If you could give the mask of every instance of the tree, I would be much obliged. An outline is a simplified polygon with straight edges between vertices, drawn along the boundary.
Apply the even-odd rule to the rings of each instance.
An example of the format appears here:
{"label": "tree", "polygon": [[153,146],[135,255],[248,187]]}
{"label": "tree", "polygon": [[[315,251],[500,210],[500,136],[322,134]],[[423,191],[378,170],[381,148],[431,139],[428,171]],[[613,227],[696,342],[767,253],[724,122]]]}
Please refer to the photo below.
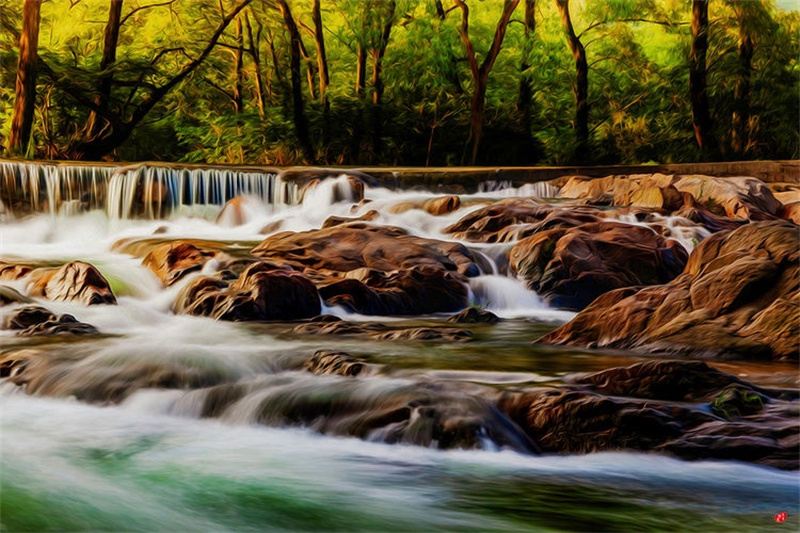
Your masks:
{"label": "tree", "polygon": [[32,129],[36,96],[37,58],[41,0],[26,0],[23,10],[22,32],[19,42],[19,57],[17,65],[16,86],[14,113],[9,139],[8,151],[14,155],[23,155],[27,151]]}
{"label": "tree", "polygon": [[296,23],[286,0],[278,0],[278,4],[284,19],[290,38],[290,70],[292,91],[293,115],[296,133],[306,159],[310,162],[314,161],[314,152],[310,137],[307,119],[305,115],[300,69],[302,40]]}
{"label": "tree", "polygon": [[533,43],[536,27],[536,0],[525,0],[524,27],[524,41],[520,66],[519,96],[517,102],[517,109],[522,115],[522,122],[526,135],[530,135],[532,123],[531,118],[531,109],[533,98],[533,77],[528,70],[532,67],[529,63],[529,57],[532,53],[533,47]]}
{"label": "tree", "polygon": [[707,75],[706,62],[708,47],[708,0],[692,0],[692,17],[691,26],[692,42],[690,54],[690,68],[689,89],[692,108],[692,119],[696,142],[702,151],[708,151],[712,150],[711,124],[706,79]]}
{"label": "tree", "polygon": [[575,154],[577,158],[584,158],[589,152],[589,131],[588,124],[589,112],[588,89],[588,66],[585,48],[574,30],[569,10],[569,0],[556,0],[557,5],[570,50],[575,60],[575,79],[573,87],[575,99],[575,120],[573,125],[576,136],[576,149]]}
{"label": "tree", "polygon": [[[123,0],[111,0],[109,7],[109,14],[104,34],[102,59],[100,65],[101,72],[95,102],[98,107],[103,110],[107,110],[111,92],[114,72],[112,68],[116,60],[117,47],[121,22],[121,16],[123,5]],[[88,139],[96,138],[109,124],[98,115],[97,111],[92,110],[86,123],[85,134]]]}
{"label": "tree", "polygon": [[469,9],[464,0],[454,0],[456,6],[462,10],[462,18],[459,31],[466,53],[475,86],[472,97],[470,131],[467,144],[472,144],[470,163],[474,165],[476,163],[482,135],[485,110],[485,100],[489,74],[499,54],[510,19],[520,0],[504,0],[503,11],[496,27],[492,43],[483,62],[479,65],[474,46],[469,35]]}

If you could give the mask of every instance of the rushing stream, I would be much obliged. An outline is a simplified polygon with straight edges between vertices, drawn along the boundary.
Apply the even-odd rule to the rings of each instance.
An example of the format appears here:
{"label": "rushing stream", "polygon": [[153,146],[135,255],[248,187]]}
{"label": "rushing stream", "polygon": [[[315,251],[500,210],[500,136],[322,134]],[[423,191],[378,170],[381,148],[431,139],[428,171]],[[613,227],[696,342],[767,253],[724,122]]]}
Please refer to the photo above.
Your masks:
{"label": "rushing stream", "polygon": [[[420,209],[397,210],[393,206],[434,198],[434,193],[367,187],[363,197],[372,201],[355,208],[344,177],[331,177],[306,190],[278,175],[238,171],[48,167],[3,162],[3,188],[18,204],[5,200],[0,246],[3,260],[54,266],[78,259],[95,265],[109,281],[119,304],[89,306],[36,299],[57,314],[68,313],[100,330],[100,336],[21,337],[1,331],[2,353],[43,354],[57,363],[45,396],[33,396],[8,381],[1,382],[0,530],[9,531],[101,531],[338,530],[349,531],[622,530],[743,531],[777,528],[797,530],[800,492],[799,474],[736,462],[682,461],[655,454],[603,453],[578,456],[531,455],[513,431],[496,422],[474,450],[445,450],[391,442],[385,433],[358,434],[353,418],[305,417],[304,407],[334,400],[354,405],[355,413],[380,410],[407,396],[423,395],[466,415],[485,412],[473,392],[563,382],[564,376],[647,360],[646,356],[535,346],[530,343],[575,315],[551,308],[509,273],[500,258],[509,244],[468,244],[486,260],[482,274],[469,280],[470,302],[507,319],[496,324],[469,325],[475,336],[468,342],[400,342],[293,334],[280,324],[234,323],[172,313],[172,305],[181,289],[202,272],[193,273],[168,288],[136,257],[116,251],[119,242],[192,238],[226,243],[228,252],[251,249],[271,233],[319,228],[330,216],[355,217],[375,209],[375,224],[399,226],[414,235],[449,240],[443,229],[484,204],[481,200],[557,193],[551,188],[488,183],[475,193],[461,195],[461,208],[438,217]],[[365,358],[374,371],[362,377],[317,376],[302,371],[303,361],[320,348],[342,350]],[[725,370],[764,386],[796,387],[795,365],[726,362]],[[421,326],[444,324],[445,316],[365,317],[335,306],[323,311],[355,322]],[[157,373],[197,382],[193,388],[149,387],[146,378]],[[212,416],[212,391],[237,395],[225,410]],[[698,237],[676,222],[673,237],[690,249]],[[243,195],[237,213],[220,212],[225,201]],[[149,196],[137,207],[137,184],[144,180]],[[774,524],[774,514],[789,512],[786,524]],[[209,275],[216,267],[212,260],[203,269]]]}

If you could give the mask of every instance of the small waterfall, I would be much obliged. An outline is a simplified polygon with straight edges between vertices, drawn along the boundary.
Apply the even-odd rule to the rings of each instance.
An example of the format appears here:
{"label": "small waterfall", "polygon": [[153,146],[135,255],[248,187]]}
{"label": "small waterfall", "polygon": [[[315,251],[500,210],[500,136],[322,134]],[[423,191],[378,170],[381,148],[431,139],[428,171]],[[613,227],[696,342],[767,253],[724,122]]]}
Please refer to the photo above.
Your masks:
{"label": "small waterfall", "polygon": [[478,188],[478,193],[489,193],[493,196],[506,197],[525,197],[532,196],[538,198],[557,198],[560,192],[560,188],[545,181],[524,184],[516,189],[512,182],[507,180],[501,181],[493,180],[482,182]]}
{"label": "small waterfall", "polygon": [[276,206],[296,205],[300,200],[300,188],[294,183],[285,181],[276,173],[247,172],[228,169],[179,169],[164,167],[140,166],[132,169],[120,169],[111,177],[108,187],[108,214],[111,219],[125,219],[141,216],[152,219],[160,218],[182,207],[221,205],[238,196],[259,197],[265,204]]}
{"label": "small waterfall", "polygon": [[91,165],[68,165],[3,161],[0,164],[0,200],[10,213],[26,214],[30,212],[56,214],[64,207],[69,212],[86,211],[105,207],[107,181],[114,172],[114,167]]}

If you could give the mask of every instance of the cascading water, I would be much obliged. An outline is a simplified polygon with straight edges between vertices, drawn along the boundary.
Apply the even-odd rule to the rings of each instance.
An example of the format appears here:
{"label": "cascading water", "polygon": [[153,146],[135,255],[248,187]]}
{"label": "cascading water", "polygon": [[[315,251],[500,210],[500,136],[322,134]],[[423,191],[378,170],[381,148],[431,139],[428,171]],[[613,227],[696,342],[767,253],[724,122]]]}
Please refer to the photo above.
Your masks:
{"label": "cascading water", "polygon": [[[500,262],[513,243],[456,242],[482,258],[480,275],[468,279],[470,303],[507,319],[496,324],[452,324],[440,316],[378,318],[355,316],[341,308],[325,308],[366,331],[366,336],[294,333],[295,324],[240,323],[176,314],[172,308],[180,293],[201,277],[216,274],[216,259],[167,287],[139,258],[117,251],[119,241],[151,243],[196,239],[221,246],[228,254],[245,254],[272,232],[316,230],[331,219],[366,218],[360,223],[399,227],[415,236],[454,242],[446,227],[500,197],[557,195],[540,184],[513,189],[497,182],[474,195],[464,195],[454,212],[435,215],[421,208],[435,194],[367,187],[362,196],[345,175],[322,180],[305,189],[275,174],[223,169],[184,169],[154,166],[130,168],[2,162],[3,203],[13,214],[32,214],[2,224],[2,259],[27,264],[59,264],[77,258],[91,262],[109,281],[119,304],[89,306],[34,297],[35,304],[94,326],[102,333],[85,337],[23,337],[0,330],[0,355],[22,360],[39,378],[24,385],[1,382],[0,529],[17,530],[266,530],[547,530],[577,523],[592,529],[695,529],[699,531],[756,529],[774,513],[800,504],[796,475],[737,463],[684,462],[662,456],[624,453],[564,457],[535,455],[536,449],[491,400],[503,391],[565,383],[565,375],[604,369],[646,359],[635,355],[549,349],[530,342],[574,314],[551,309]],[[358,376],[318,375],[307,369],[309,357],[319,350],[347,351],[368,370]],[[465,328],[474,333],[467,342],[383,340],[386,328]],[[745,370],[775,387],[794,369],[772,366]],[[225,201],[241,196],[239,216],[220,216]],[[2,283],[25,293],[28,280]],[[472,450],[439,451],[455,443]],[[649,521],[655,507],[660,521]],[[2,306],[4,313],[23,304]]]}

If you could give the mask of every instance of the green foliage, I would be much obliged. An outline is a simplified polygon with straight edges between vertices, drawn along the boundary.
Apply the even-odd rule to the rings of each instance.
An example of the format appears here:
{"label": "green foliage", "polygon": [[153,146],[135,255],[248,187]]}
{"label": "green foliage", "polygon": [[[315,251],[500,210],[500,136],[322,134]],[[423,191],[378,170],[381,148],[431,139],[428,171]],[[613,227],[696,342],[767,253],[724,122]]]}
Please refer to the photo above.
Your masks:
{"label": "green foliage", "polygon": [[[470,127],[470,102],[474,88],[459,31],[461,11],[442,1],[446,16],[442,20],[433,1],[397,0],[388,43],[381,36],[391,12],[386,1],[322,0],[322,16],[330,79],[325,102],[320,99],[311,0],[291,0],[291,10],[301,30],[306,56],[302,63],[303,97],[317,164],[454,165],[463,159]],[[106,157],[121,160],[159,159],[222,163],[305,164],[293,121],[288,32],[276,3],[255,1],[238,15],[245,35],[238,40],[236,24],[229,24],[217,45],[199,67],[168,92]],[[590,0],[570,3],[575,30],[586,50],[589,67],[589,123],[592,157],[582,163],[681,162],[704,158],[694,143],[688,87],[690,3],[677,0],[610,1]],[[220,22],[241,0],[206,0],[166,3],[161,0],[125,0],[115,63],[103,73],[100,68],[108,3],[58,1],[43,3],[38,53],[56,75],[39,75],[33,143],[35,158],[72,157],[71,148],[84,137],[90,110],[65,89],[68,85],[93,98],[102,75],[114,75],[109,107],[126,121],[154,88],[160,87],[201,53]],[[489,79],[479,164],[567,164],[574,152],[574,63],[553,1],[537,1],[536,29],[526,38],[523,21],[524,2],[517,8]],[[780,10],[770,3],[727,0],[710,4],[709,95],[720,159],[741,158],[729,150],[739,66],[738,41],[741,27],[754,37],[745,158],[796,158],[800,156],[800,64],[800,13]],[[0,145],[7,138],[12,118],[21,12],[19,3],[5,2],[0,33]],[[469,33],[481,62],[489,48],[502,7],[501,2],[470,0]],[[381,75],[385,93],[377,105],[372,102],[372,56],[385,44]],[[355,94],[357,46],[367,49],[367,85],[364,95]],[[236,48],[243,47],[242,110],[234,108]],[[532,101],[525,114],[517,106],[523,76],[532,80]],[[260,62],[262,96],[256,83],[256,56]],[[252,28],[252,47],[244,22],[245,15]]]}

